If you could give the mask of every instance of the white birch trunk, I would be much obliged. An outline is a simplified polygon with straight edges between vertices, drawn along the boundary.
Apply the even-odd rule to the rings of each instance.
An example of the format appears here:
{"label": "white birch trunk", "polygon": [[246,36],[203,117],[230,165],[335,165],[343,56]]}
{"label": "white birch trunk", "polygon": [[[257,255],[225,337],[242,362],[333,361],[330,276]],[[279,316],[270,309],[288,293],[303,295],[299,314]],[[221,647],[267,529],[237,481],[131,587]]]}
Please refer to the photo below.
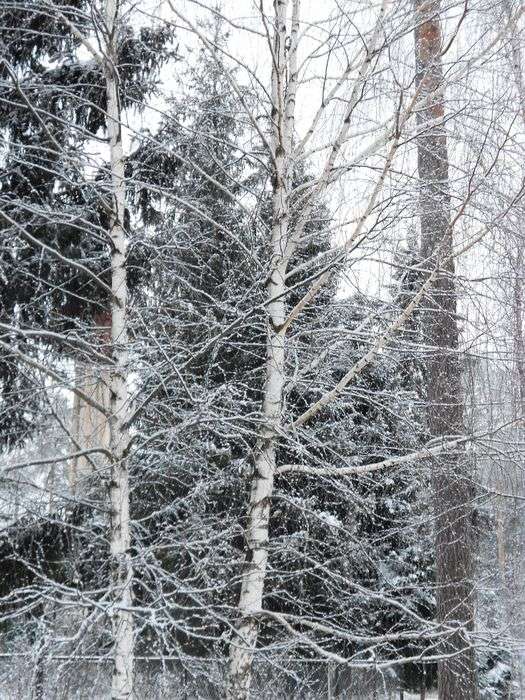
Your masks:
{"label": "white birch trunk", "polygon": [[127,456],[129,445],[129,433],[127,425],[129,414],[129,397],[127,381],[128,364],[127,305],[127,277],[126,273],[127,237],[124,228],[125,202],[124,162],[118,82],[117,59],[117,39],[119,24],[119,0],[107,0],[106,6],[107,40],[105,63],[107,92],[108,134],[110,153],[111,187],[111,221],[109,233],[112,245],[112,275],[111,332],[113,364],[110,371],[111,413],[109,421],[109,435],[111,458],[111,469],[109,486],[110,506],[110,551],[112,563],[112,612],[114,665],[112,683],[112,700],[128,699],[133,697],[133,667],[134,635],[131,609],[132,599],[132,564],[130,555],[129,488]]}
{"label": "white birch trunk", "polygon": [[[286,50],[287,30],[286,23],[288,0],[274,0],[275,16],[275,28],[273,44],[272,91],[272,149],[274,172],[272,206],[273,214],[271,240],[272,255],[267,285],[268,313],[266,359],[266,377],[262,409],[263,423],[256,448],[254,470],[246,527],[246,552],[239,603],[239,623],[230,648],[230,670],[227,697],[239,700],[249,697],[253,660],[258,634],[258,614],[262,610],[264,586],[268,556],[268,536],[270,509],[276,464],[276,440],[280,427],[284,384],[285,340],[285,278],[288,259],[286,254],[289,223],[288,198],[290,172],[289,161],[292,142],[295,89],[286,91]],[[298,0],[294,4],[294,18],[292,32],[297,37],[297,24]],[[289,86],[294,84],[295,76],[292,65]],[[290,55],[295,57],[295,48],[291,46]]]}

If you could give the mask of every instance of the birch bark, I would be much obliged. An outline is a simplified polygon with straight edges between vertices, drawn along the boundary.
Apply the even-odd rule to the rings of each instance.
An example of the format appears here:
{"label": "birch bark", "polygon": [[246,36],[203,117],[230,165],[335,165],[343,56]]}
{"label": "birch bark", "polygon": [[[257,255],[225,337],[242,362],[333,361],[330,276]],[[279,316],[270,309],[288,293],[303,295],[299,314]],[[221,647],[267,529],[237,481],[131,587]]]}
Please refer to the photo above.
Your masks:
{"label": "birch bark", "polygon": [[112,608],[113,658],[112,700],[125,700],[133,697],[133,657],[134,635],[131,609],[132,599],[132,563],[130,553],[129,488],[128,463],[129,435],[127,422],[130,406],[127,378],[129,360],[128,353],[127,279],[126,264],[128,242],[124,226],[125,208],[125,183],[117,52],[120,0],[106,0],[106,20],[107,40],[104,66],[105,64],[107,100],[107,126],[110,156],[111,186],[111,214],[109,234],[112,248],[111,265],[112,280],[111,319],[111,342],[113,362],[109,379],[111,397],[110,401],[109,436],[111,459],[109,488],[110,510],[110,549],[112,572]]}
{"label": "birch bark", "polygon": [[268,535],[270,508],[276,464],[276,445],[280,427],[284,384],[285,338],[284,324],[286,311],[285,302],[286,283],[285,279],[289,256],[288,249],[289,221],[290,158],[294,121],[296,73],[294,69],[296,48],[293,43],[297,38],[299,0],[294,0],[291,38],[288,89],[286,85],[287,63],[287,22],[288,0],[274,0],[275,20],[273,43],[272,94],[272,142],[273,178],[271,246],[271,258],[267,284],[268,311],[266,349],[265,382],[262,411],[263,421],[256,448],[254,469],[245,535],[246,552],[238,608],[240,618],[236,635],[230,646],[230,669],[227,696],[232,700],[243,700],[249,696],[253,660],[258,634],[258,613],[262,610],[264,585],[268,556]]}

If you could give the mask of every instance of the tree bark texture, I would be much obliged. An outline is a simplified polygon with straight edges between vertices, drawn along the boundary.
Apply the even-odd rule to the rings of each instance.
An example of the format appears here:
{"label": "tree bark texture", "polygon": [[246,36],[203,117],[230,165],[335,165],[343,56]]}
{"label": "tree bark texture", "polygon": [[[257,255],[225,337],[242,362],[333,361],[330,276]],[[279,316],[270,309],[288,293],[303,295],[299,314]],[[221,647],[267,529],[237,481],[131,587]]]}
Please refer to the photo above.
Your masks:
{"label": "tree bark texture", "polygon": [[[79,395],[75,395],[73,405],[72,428],[71,435],[75,451],[89,450],[95,448],[110,449],[110,431],[107,416],[90,404],[82,400]],[[111,374],[107,365],[88,363],[75,359],[75,386],[109,412],[111,400]],[[82,496],[97,488],[102,482],[103,473],[95,474],[96,470],[104,468],[106,459],[92,454],[88,456],[81,456],[71,460],[68,466],[68,482],[72,494]],[[98,314],[94,319],[97,336],[103,352],[109,354],[111,341],[111,313]]]}
{"label": "tree bark texture", "polygon": [[125,183],[117,50],[118,34],[120,25],[119,0],[106,0],[106,17],[107,39],[105,59],[107,102],[107,126],[110,155],[110,206],[111,214],[109,235],[112,249],[111,263],[112,283],[111,318],[111,346],[113,363],[110,372],[110,403],[109,436],[111,457],[109,487],[110,513],[110,552],[112,568],[112,609],[113,657],[112,700],[125,700],[133,697],[133,668],[134,636],[132,611],[132,564],[130,552],[129,489],[128,461],[129,439],[128,421],[130,410],[130,403],[127,379],[129,361],[128,352],[128,311],[126,262],[128,245],[127,234],[124,227],[125,213]]}
{"label": "tree bark texture", "polygon": [[[418,166],[420,185],[421,254],[424,264],[430,269],[442,266],[425,300],[425,322],[426,340],[430,348],[427,366],[427,383],[428,427],[433,437],[440,438],[464,433],[463,417],[462,363],[459,351],[459,333],[457,321],[454,259],[451,255],[453,242],[450,220],[449,165],[444,117],[445,113],[442,60],[441,3],[437,0],[415,0],[415,37],[417,76],[421,99],[418,117],[421,133],[418,139]],[[445,638],[441,647],[442,660],[438,664],[438,695],[441,700],[479,700],[474,649],[470,646],[469,633],[473,624],[473,551],[472,504],[473,489],[465,450],[457,449],[434,460],[432,481],[436,524],[435,544],[436,564],[436,597],[438,622],[454,629]]]}
{"label": "tree bark texture", "polygon": [[249,697],[253,661],[258,635],[258,613],[262,610],[264,586],[268,557],[268,537],[270,510],[276,464],[276,447],[281,419],[284,384],[285,340],[284,324],[286,311],[285,298],[286,287],[285,278],[289,255],[288,249],[289,223],[288,199],[289,185],[289,164],[294,104],[290,105],[291,93],[286,91],[286,53],[288,0],[274,0],[275,26],[273,45],[274,57],[272,73],[272,152],[274,165],[272,207],[271,258],[267,284],[268,306],[264,397],[262,408],[263,420],[254,457],[254,469],[245,532],[245,556],[238,609],[239,623],[230,647],[230,669],[227,696],[233,700],[243,700]]}

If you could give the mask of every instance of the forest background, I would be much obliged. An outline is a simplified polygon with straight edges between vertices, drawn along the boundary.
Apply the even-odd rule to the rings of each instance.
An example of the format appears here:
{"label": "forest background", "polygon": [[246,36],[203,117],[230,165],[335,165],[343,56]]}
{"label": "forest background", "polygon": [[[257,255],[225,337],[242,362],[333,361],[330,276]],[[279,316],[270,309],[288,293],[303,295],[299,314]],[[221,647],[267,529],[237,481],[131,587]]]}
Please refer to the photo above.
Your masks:
{"label": "forest background", "polygon": [[126,0],[0,0],[0,518],[0,687],[4,697],[387,697],[394,692],[436,693],[441,700],[524,697],[523,409],[525,404],[525,348],[523,334],[523,157],[524,153],[523,6],[512,0],[345,1],[133,2]]}

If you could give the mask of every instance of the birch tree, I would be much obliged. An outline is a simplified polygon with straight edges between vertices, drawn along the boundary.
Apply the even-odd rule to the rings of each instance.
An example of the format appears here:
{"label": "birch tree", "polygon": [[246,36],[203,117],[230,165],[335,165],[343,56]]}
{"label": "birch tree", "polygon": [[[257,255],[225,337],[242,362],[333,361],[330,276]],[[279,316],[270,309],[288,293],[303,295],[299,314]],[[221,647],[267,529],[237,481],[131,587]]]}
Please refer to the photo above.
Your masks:
{"label": "birch tree", "polygon": [[[15,556],[24,575],[49,598],[49,607],[35,608],[30,593],[7,587],[6,598],[44,622],[64,604],[71,627],[80,626],[61,642],[67,646],[100,631],[98,612],[82,620],[84,604],[73,605],[61,585],[77,585],[84,576],[85,594],[93,602],[102,596],[112,621],[113,697],[132,697],[133,649],[128,467],[130,400],[128,384],[129,341],[128,322],[129,209],[126,204],[125,166],[122,130],[123,110],[133,105],[140,110],[144,96],[153,88],[146,74],[168,55],[156,53],[164,47],[168,35],[150,28],[139,29],[136,36],[124,20],[122,2],[106,2],[102,14],[92,2],[73,7],[36,2],[24,7],[16,3],[3,2],[4,18],[13,35],[6,42],[2,71],[2,126],[6,155],[2,178],[2,352],[19,377],[31,376],[41,412],[46,403],[67,447],[54,461],[61,466],[67,460],[71,466],[69,491],[52,493],[60,503],[47,517],[59,520],[56,548],[61,552],[60,567],[53,563],[54,540],[43,537],[36,558],[31,542],[42,521],[21,516],[5,533],[7,551],[14,552],[8,538],[20,528],[28,546]],[[111,572],[103,583],[75,550],[80,543],[73,534],[80,520],[92,534],[92,543],[80,545],[94,552],[95,542],[104,552],[105,540],[95,522],[100,511],[109,513],[108,532]],[[52,391],[69,391],[75,400],[72,425],[53,400]],[[96,491],[85,492],[74,470],[96,473]],[[89,368],[95,387],[71,373],[71,363]],[[3,390],[15,400],[13,383],[2,383]],[[36,459],[36,465],[53,465],[53,459]],[[97,152],[97,144],[104,143],[107,133],[107,151]],[[15,473],[33,465],[15,464]],[[7,275],[13,275],[13,285],[6,286]],[[16,344],[4,342],[19,337]],[[46,482],[54,492],[52,479]],[[137,281],[137,265],[132,280]]]}
{"label": "birch tree", "polygon": [[119,700],[133,697],[133,653],[132,583],[133,573],[130,552],[129,479],[128,469],[130,398],[127,384],[129,368],[128,329],[128,296],[126,267],[128,250],[125,216],[126,203],[122,125],[122,114],[120,106],[117,43],[120,30],[120,0],[107,0],[105,17],[106,25],[105,69],[107,92],[108,136],[109,142],[111,184],[110,195],[110,223],[109,236],[112,244],[111,267],[111,285],[112,289],[111,312],[112,365],[110,372],[111,411],[109,422],[111,464],[109,485],[110,507],[110,549],[112,560],[114,595],[113,606],[114,669],[112,684],[112,697]]}
{"label": "birch tree", "polygon": [[[292,227],[290,213],[291,179],[295,162],[314,132],[318,115],[304,138],[295,145],[295,113],[298,83],[298,44],[300,32],[300,0],[289,4],[280,0],[274,3],[274,16],[270,38],[272,63],[271,86],[270,155],[272,166],[272,213],[271,254],[267,280],[267,341],[264,393],[262,405],[263,423],[254,455],[254,470],[245,532],[246,554],[239,601],[240,622],[230,648],[231,661],[228,697],[243,698],[249,694],[252,661],[257,640],[258,621],[263,605],[263,596],[268,556],[268,524],[276,470],[276,453],[279,436],[283,430],[282,418],[283,394],[285,383],[285,358],[286,336],[288,328],[332,274],[331,268],[321,275],[304,297],[287,313],[286,304],[288,264],[301,236],[312,206],[331,181],[339,152],[348,134],[352,114],[372,69],[374,56],[378,47],[385,5],[381,7],[378,19],[361,61],[340,128],[328,152],[324,168],[308,192],[305,205]],[[294,421],[294,427],[298,427],[314,416],[327,401],[324,397]],[[380,188],[379,184],[369,204],[370,211]],[[395,148],[387,159],[384,173],[390,166]],[[334,89],[335,93],[345,79],[344,75]],[[343,377],[341,387],[347,382]]]}
{"label": "birch tree", "polygon": [[[423,255],[428,264],[427,277],[417,293],[389,329],[376,340],[369,351],[348,370],[333,389],[329,390],[292,422],[292,429],[302,428],[342,394],[351,382],[372,362],[413,313],[429,290],[438,290],[439,305],[448,304],[439,324],[432,318],[431,333],[437,333],[431,344],[442,349],[452,343],[454,355],[444,362],[442,355],[428,364],[435,377],[429,381],[429,402],[432,407],[430,422],[432,434],[443,439],[451,436],[452,445],[456,446],[452,436],[463,433],[461,402],[456,399],[461,375],[457,354],[458,333],[453,314],[455,306],[452,277],[454,258],[470,249],[480,238],[474,238],[462,249],[453,247],[451,239],[452,226],[447,213],[447,194],[442,192],[446,178],[445,140],[441,131],[436,138],[432,131],[433,144],[441,148],[431,166],[442,169],[431,174],[424,170],[432,156],[419,157],[421,178],[424,182],[423,203],[429,191],[436,192],[435,181],[439,182],[438,210],[423,209]],[[313,301],[317,292],[331,275],[328,271],[313,283],[311,289],[284,318],[281,306],[276,323],[270,323],[270,330],[278,321],[276,337],[268,330],[269,351],[265,391],[273,390],[271,403],[263,402],[266,427],[280,425],[260,438],[260,447],[255,456],[255,471],[246,532],[247,548],[247,562],[243,577],[239,607],[241,622],[238,629],[241,644],[232,641],[231,690],[232,697],[245,697],[248,692],[250,667],[257,634],[256,614],[261,614],[265,572],[267,564],[268,513],[276,468],[273,446],[282,425],[282,388],[280,379],[283,369],[281,358],[288,328],[305,307]],[[453,618],[451,639],[464,639],[463,635],[473,624],[471,546],[469,517],[472,494],[469,478],[459,480],[455,478],[439,482],[439,487],[446,489],[441,503],[458,510],[458,519],[451,524],[443,513],[437,523],[437,543],[440,620],[449,624]],[[433,120],[443,118],[439,67],[434,65],[439,37],[438,25],[429,20],[422,23],[428,34],[418,55],[418,62],[424,65],[424,79],[418,79],[415,97],[397,116],[398,129],[386,141],[386,145],[391,140],[382,177],[388,173],[398,147],[399,134],[416,103],[431,103],[428,113],[419,107],[419,143],[428,143],[427,127],[430,113]],[[291,85],[279,100],[279,67],[288,54],[290,62],[295,54],[294,21],[291,21],[289,39],[284,41],[289,50],[280,60],[278,50],[284,42],[279,37],[286,32],[286,8],[276,5],[272,50],[273,126],[279,118],[279,109],[275,109],[276,102],[281,105],[281,120],[286,123],[285,115],[296,95],[295,72],[292,64],[287,71]],[[443,652],[441,679],[445,693],[456,691],[449,684],[459,683],[476,697],[477,693],[473,651],[467,637],[462,648],[468,663],[462,681],[454,671],[447,674],[451,664],[447,651]],[[336,137],[324,171],[313,187],[310,196],[315,197],[326,184],[346,134],[350,117],[347,112],[343,127]],[[357,84],[361,89],[369,74],[371,60],[369,52],[358,75]],[[274,204],[274,223],[289,220],[289,212],[277,209],[280,198]],[[286,251],[293,246],[300,223],[279,250]],[[278,154],[287,154],[286,132],[283,127],[279,130],[282,140]],[[272,155],[275,168],[281,167],[274,140]],[[456,217],[460,217],[470,199],[468,191]],[[382,183],[380,178],[371,200],[372,208]],[[286,182],[276,169],[274,185]],[[432,238],[427,229],[440,231],[440,239]],[[452,541],[459,549],[453,557],[449,546]],[[276,265],[277,280],[285,273]],[[450,399],[442,406],[442,391]],[[274,258],[279,264],[283,262],[274,249]],[[312,474],[322,474],[324,470],[306,470]],[[285,469],[301,471],[301,467],[290,466]],[[287,291],[279,286],[277,294],[282,295]],[[381,15],[378,25],[383,29],[384,21]],[[350,114],[353,108],[352,97],[349,98]],[[458,538],[453,537],[457,528],[461,532]],[[449,608],[454,610],[454,618],[449,617]],[[276,407],[276,414],[270,413],[270,406]],[[447,452],[446,442],[439,451]],[[370,214],[369,208],[361,222]],[[425,177],[433,184],[428,187]],[[280,239],[287,233],[281,230]],[[417,37],[421,33],[418,22]],[[424,61],[431,62],[428,68]]]}
{"label": "birch tree", "polygon": [[[297,44],[299,25],[299,2],[294,2],[288,61],[286,44],[288,37],[287,24],[288,2],[279,0],[274,4],[275,14],[272,50],[272,126],[271,157],[273,161],[271,255],[267,286],[268,303],[267,338],[264,397],[262,411],[264,423],[254,455],[254,477],[252,483],[246,530],[246,572],[242,580],[239,604],[240,624],[238,630],[239,637],[232,642],[229,698],[244,698],[249,694],[251,666],[257,635],[257,622],[255,615],[261,610],[268,553],[268,521],[276,463],[276,442],[280,427],[284,383],[285,305],[286,284],[285,280],[291,249],[288,202],[291,177],[295,98],[297,75]],[[287,67],[289,71],[287,85]]]}
{"label": "birch tree", "polygon": [[[2,4],[15,39],[6,41],[0,88],[0,119],[5,157],[0,178],[1,225],[0,412],[5,530],[0,533],[0,554],[6,573],[0,590],[6,652],[32,655],[34,693],[43,694],[56,668],[83,673],[91,693],[115,696],[227,693],[231,697],[350,693],[360,683],[358,694],[424,689],[439,663],[441,695],[475,697],[474,647],[488,688],[494,662],[503,667],[510,646],[502,623],[485,624],[492,610],[487,572],[475,571],[465,543],[474,544],[470,514],[486,529],[488,488],[480,492],[474,512],[469,460],[488,464],[516,460],[521,448],[510,444],[517,415],[482,414],[498,393],[486,383],[487,401],[476,387],[465,404],[464,348],[479,352],[478,337],[495,344],[487,325],[468,314],[493,314],[493,282],[478,287],[473,266],[519,214],[520,179],[513,180],[518,138],[507,96],[485,82],[489,68],[500,65],[517,11],[467,42],[476,21],[463,5],[405,2],[370,5],[275,0],[240,18],[237,2],[221,8],[206,2],[128,4],[115,0],[71,6],[38,1],[25,8],[13,1]],[[159,76],[175,26],[184,57]],[[438,620],[434,617],[433,559],[428,535],[435,525],[438,555]],[[428,479],[433,470],[435,518],[431,517]],[[231,27],[233,42],[222,40],[220,25]],[[413,242],[420,228],[423,250],[416,254]],[[65,464],[72,469],[70,489],[63,481]],[[476,583],[481,591],[476,617],[473,602]],[[502,675],[497,693],[509,687]]]}

